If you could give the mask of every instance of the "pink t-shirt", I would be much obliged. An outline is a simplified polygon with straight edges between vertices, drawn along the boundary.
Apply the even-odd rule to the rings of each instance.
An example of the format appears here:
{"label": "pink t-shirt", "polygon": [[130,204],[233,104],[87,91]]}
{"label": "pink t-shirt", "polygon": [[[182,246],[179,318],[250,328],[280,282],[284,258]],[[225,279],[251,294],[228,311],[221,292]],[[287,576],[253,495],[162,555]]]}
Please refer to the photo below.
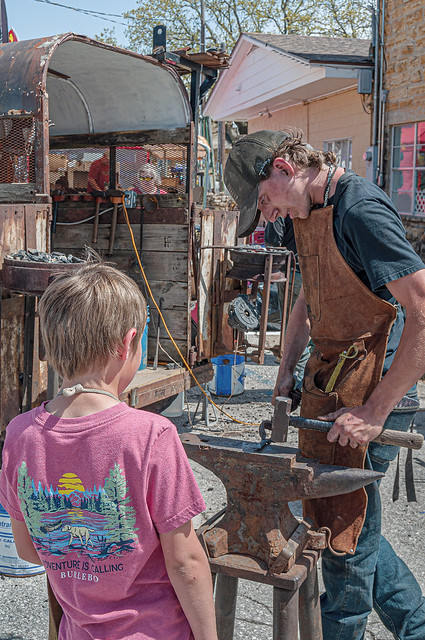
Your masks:
{"label": "pink t-shirt", "polygon": [[0,480],[0,502],[13,518],[25,521],[35,546],[41,557],[54,592],[64,611],[59,634],[60,640],[120,640],[124,639],[189,640],[194,637],[167,574],[158,533],[173,531],[206,508],[174,425],[164,417],[131,408],[121,403],[111,408],[83,418],[63,419],[50,414],[41,406],[12,420],[7,429]]}

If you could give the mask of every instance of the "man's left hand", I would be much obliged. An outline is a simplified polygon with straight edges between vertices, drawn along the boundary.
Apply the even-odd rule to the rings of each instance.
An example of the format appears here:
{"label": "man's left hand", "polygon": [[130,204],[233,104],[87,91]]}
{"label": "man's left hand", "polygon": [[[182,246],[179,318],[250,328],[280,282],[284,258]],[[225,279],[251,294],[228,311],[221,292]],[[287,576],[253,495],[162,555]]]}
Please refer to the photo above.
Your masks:
{"label": "man's left hand", "polygon": [[331,442],[338,442],[342,446],[349,444],[353,449],[360,445],[365,445],[376,438],[382,432],[384,421],[374,419],[365,405],[351,408],[343,408],[335,412],[322,416],[317,417],[319,420],[330,421],[335,421],[326,438]]}

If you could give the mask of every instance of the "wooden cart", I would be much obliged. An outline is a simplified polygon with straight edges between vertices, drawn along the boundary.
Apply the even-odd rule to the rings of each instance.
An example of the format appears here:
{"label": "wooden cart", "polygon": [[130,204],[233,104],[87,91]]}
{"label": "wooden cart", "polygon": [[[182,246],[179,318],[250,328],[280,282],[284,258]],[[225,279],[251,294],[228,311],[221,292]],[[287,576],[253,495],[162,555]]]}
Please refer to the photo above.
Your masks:
{"label": "wooden cart", "polygon": [[[212,378],[211,356],[233,351],[233,331],[227,326],[225,297],[222,290],[224,249],[219,247],[236,245],[237,212],[204,210],[193,199],[197,168],[197,145],[196,128],[200,73],[214,75],[219,62],[214,55],[198,64],[183,52],[183,57],[174,56],[174,69],[164,54],[161,61],[100,43],[80,35],[70,34],[0,45],[0,74],[3,80],[0,92],[0,260],[20,249],[56,250],[80,256],[87,244],[135,279],[146,292],[121,204],[109,199],[99,204],[99,226],[95,243],[92,231],[96,202],[86,191],[87,177],[93,162],[109,149],[109,188],[137,192],[129,197],[129,219],[148,282],[157,301],[162,300],[162,313],[178,350],[161,323],[159,330],[159,367],[154,371],[151,365],[139,372],[122,397],[130,406],[159,409],[176,394],[195,383],[185,367],[180,366],[184,357],[200,384]],[[12,417],[38,403],[53,393],[55,385],[39,355],[39,335],[37,323],[37,296],[2,286],[0,387],[1,391],[1,432]],[[163,181],[154,194],[143,194],[137,181],[139,168],[144,163],[152,164]],[[148,295],[150,310],[148,360],[152,362],[157,348],[158,312]],[[179,76],[190,71],[192,79],[191,100]],[[64,193],[52,192],[61,176],[68,183]],[[111,246],[111,231],[115,236]]]}

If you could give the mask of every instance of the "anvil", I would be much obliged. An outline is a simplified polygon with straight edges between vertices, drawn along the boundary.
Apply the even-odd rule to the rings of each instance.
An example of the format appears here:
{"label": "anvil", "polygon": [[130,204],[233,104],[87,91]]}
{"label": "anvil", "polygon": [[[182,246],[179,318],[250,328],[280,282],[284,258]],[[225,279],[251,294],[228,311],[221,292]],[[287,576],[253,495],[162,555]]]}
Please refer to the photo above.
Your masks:
{"label": "anvil", "polygon": [[227,507],[223,518],[212,528],[206,531],[203,536],[210,557],[217,557],[230,553],[250,555],[263,560],[271,572],[276,573],[289,570],[307,544],[311,524],[304,520],[300,521],[291,514],[288,502],[309,498],[320,498],[352,492],[381,478],[383,474],[367,470],[326,465],[300,456],[299,450],[275,443],[265,444],[259,449],[257,443],[191,433],[180,436],[188,457],[211,471],[223,482],[227,495]]}

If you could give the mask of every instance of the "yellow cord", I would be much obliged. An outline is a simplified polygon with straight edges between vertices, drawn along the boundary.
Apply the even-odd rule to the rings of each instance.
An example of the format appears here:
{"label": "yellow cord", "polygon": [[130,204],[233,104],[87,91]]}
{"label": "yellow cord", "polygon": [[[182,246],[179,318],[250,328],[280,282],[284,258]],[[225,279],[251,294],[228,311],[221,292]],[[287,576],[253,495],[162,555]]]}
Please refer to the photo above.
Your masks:
{"label": "yellow cord", "polygon": [[228,414],[218,405],[211,398],[204,390],[194,374],[190,366],[187,362],[173,338],[168,328],[164,318],[154,297],[143,268],[130,223],[127,210],[124,201],[124,195],[122,201],[124,214],[131,238],[134,251],[136,255],[139,267],[147,288],[149,295],[153,302],[163,323],[163,325],[168,335],[192,378],[201,391],[213,405],[216,408],[227,417],[238,424],[250,426],[259,426],[261,423],[253,423],[241,421]]}

